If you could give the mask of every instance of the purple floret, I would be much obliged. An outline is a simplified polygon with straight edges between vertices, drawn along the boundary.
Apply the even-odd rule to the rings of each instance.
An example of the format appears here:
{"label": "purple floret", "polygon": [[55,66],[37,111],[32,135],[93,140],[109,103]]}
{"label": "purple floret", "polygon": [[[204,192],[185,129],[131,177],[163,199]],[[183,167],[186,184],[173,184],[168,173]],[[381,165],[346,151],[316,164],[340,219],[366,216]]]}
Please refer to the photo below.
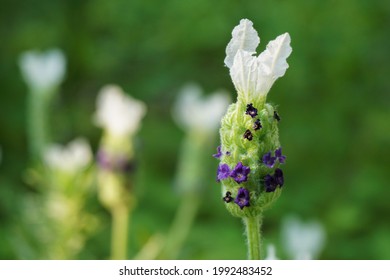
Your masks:
{"label": "purple floret", "polygon": [[285,163],[286,157],[287,156],[282,155],[282,149],[281,147],[275,150],[275,156],[279,161],[281,163]]}
{"label": "purple floret", "polygon": [[228,178],[231,172],[229,166],[226,164],[221,164],[218,166],[217,175],[217,181],[219,182],[221,180]]}
{"label": "purple floret", "polygon": [[247,181],[248,174],[250,173],[250,168],[246,166],[243,165],[242,162],[239,162],[231,172],[230,175],[237,183],[241,183]]}
{"label": "purple floret", "polygon": [[218,159],[222,156],[221,147],[222,146],[218,146],[217,149],[217,154],[214,154],[213,157]]}
{"label": "purple floret", "polygon": [[250,195],[248,190],[244,188],[239,188],[237,195],[234,201],[240,208],[241,210],[245,207],[249,207],[250,205]]}
{"label": "purple floret", "polygon": [[262,158],[262,162],[268,167],[271,168],[273,167],[275,163],[276,157],[273,157],[271,154],[271,152],[266,153]]}
{"label": "purple floret", "polygon": [[247,108],[245,114],[250,115],[253,119],[256,115],[257,117],[257,112],[258,112],[256,108],[254,107],[253,107],[252,103],[248,104],[247,103]]}
{"label": "purple floret", "polygon": [[264,177],[265,191],[268,192],[274,192],[278,186],[281,187],[283,186],[284,182],[284,178],[282,170],[278,168],[276,168],[276,169],[273,176],[269,174],[268,174]]}
{"label": "purple floret", "polygon": [[283,173],[281,169],[277,168],[275,171],[274,175],[274,179],[277,185],[280,185],[278,186],[282,187],[284,183],[284,178]]}
{"label": "purple floret", "polygon": [[277,186],[277,184],[274,177],[271,175],[267,174],[264,178],[265,187],[265,191],[268,192],[274,192]]}

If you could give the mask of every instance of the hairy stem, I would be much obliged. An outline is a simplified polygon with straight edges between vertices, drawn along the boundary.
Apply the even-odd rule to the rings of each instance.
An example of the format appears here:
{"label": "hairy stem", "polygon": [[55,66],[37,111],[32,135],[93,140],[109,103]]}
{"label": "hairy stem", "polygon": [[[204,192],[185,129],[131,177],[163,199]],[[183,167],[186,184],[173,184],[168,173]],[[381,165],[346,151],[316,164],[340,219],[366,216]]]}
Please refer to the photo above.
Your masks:
{"label": "hairy stem", "polygon": [[248,259],[251,260],[260,260],[261,258],[261,225],[262,219],[261,215],[259,215],[255,217],[247,217],[243,218],[246,230],[247,241],[248,255]]}

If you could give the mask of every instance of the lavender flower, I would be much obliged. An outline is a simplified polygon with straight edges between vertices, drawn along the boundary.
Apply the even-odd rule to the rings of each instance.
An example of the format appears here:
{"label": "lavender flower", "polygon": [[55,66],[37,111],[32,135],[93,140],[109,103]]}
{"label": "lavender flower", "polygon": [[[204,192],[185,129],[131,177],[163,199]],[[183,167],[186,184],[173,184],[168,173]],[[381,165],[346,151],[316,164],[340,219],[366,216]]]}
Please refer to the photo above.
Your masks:
{"label": "lavender flower", "polygon": [[248,129],[247,129],[244,134],[243,136],[245,140],[246,139],[250,141],[253,139],[253,136],[250,130]]}
{"label": "lavender flower", "polygon": [[265,191],[268,192],[274,192],[277,186],[277,184],[274,177],[271,175],[267,174],[264,178],[265,187]]}
{"label": "lavender flower", "polygon": [[253,107],[252,103],[248,104],[247,105],[246,112],[245,114],[249,115],[253,118],[257,116],[257,114],[258,110],[254,107]]}
{"label": "lavender flower", "polygon": [[280,185],[278,186],[282,187],[284,183],[284,178],[283,173],[281,169],[277,168],[275,171],[274,175],[274,179],[277,185]]}
{"label": "lavender flower", "polygon": [[262,129],[262,127],[261,123],[259,119],[257,119],[254,124],[253,127],[254,130],[259,130],[261,127]]}
{"label": "lavender flower", "polygon": [[281,169],[277,168],[273,176],[269,174],[268,174],[264,177],[265,191],[268,192],[274,192],[278,186],[282,187],[284,183],[284,178],[283,173]]}
{"label": "lavender flower", "polygon": [[218,146],[217,149],[217,154],[214,154],[213,157],[218,159],[222,156],[221,147],[222,146]]}
{"label": "lavender flower", "polygon": [[223,196],[223,201],[227,202],[225,203],[229,203],[234,200],[233,199],[231,196],[231,192],[227,191],[224,197]]}
{"label": "lavender flower", "polygon": [[250,172],[250,168],[246,166],[243,165],[242,162],[239,162],[235,167],[230,174],[230,178],[231,176],[237,183],[241,183],[247,181],[247,177]]}
{"label": "lavender flower", "polygon": [[246,207],[250,206],[250,197],[249,192],[247,189],[240,187],[242,188],[239,188],[236,198],[234,201],[240,208],[242,210],[246,205]]}
{"label": "lavender flower", "polygon": [[265,154],[262,158],[262,162],[267,166],[270,168],[274,168],[273,167],[275,163],[276,157],[273,157],[271,154],[271,152],[269,152]]}
{"label": "lavender flower", "polygon": [[287,156],[282,155],[282,149],[281,147],[275,150],[275,156],[279,161],[281,163],[285,163],[286,157]]}
{"label": "lavender flower", "polygon": [[228,178],[231,172],[229,166],[226,164],[220,164],[217,171],[217,182],[219,182],[221,180]]}

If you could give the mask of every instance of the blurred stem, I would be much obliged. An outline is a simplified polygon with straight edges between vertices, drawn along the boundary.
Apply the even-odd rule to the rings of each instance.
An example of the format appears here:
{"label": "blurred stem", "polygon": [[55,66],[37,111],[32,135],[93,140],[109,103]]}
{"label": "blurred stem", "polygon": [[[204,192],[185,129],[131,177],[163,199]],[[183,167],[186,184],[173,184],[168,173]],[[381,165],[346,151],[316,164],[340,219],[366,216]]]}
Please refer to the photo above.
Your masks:
{"label": "blurred stem", "polygon": [[244,223],[246,228],[247,243],[248,251],[248,259],[251,260],[260,260],[261,258],[261,229],[262,217],[260,214],[259,216],[253,217],[247,217],[243,218]]}
{"label": "blurred stem", "polygon": [[48,137],[47,132],[48,106],[50,94],[45,93],[41,92],[31,92],[28,94],[27,115],[27,128],[28,138],[30,153],[33,159],[40,159],[42,155],[43,150],[47,142]]}
{"label": "blurred stem", "polygon": [[127,256],[127,247],[128,231],[128,227],[130,215],[130,211],[129,207],[123,204],[119,204],[111,210],[112,218],[112,226],[111,255],[111,259],[118,260],[125,260]]}
{"label": "blurred stem", "polygon": [[191,192],[183,195],[181,202],[177,210],[166,240],[165,246],[161,255],[161,258],[176,259],[186,239],[191,228],[200,204],[200,200],[199,196]]}

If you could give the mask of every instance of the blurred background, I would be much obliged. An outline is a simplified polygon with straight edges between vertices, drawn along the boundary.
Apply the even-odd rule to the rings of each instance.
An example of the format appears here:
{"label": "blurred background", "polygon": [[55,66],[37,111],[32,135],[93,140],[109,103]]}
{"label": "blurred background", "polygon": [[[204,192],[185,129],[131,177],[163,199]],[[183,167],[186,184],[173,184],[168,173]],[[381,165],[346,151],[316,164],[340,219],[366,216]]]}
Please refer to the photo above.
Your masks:
{"label": "blurred background", "polygon": [[[185,133],[172,119],[172,109],[181,87],[188,82],[198,82],[207,94],[221,88],[231,93],[231,99],[235,101],[236,95],[228,71],[223,62],[233,27],[243,18],[251,19],[262,40],[258,52],[264,49],[268,41],[285,32],[291,34],[293,51],[288,61],[290,66],[285,76],[276,82],[268,96],[268,101],[278,105],[280,117],[280,138],[287,161],[285,168],[285,190],[274,206],[265,213],[263,228],[264,244],[275,244],[277,258],[289,259],[283,244],[282,223],[286,216],[294,213],[304,221],[316,220],[323,226],[326,238],[319,259],[390,259],[389,186],[390,150],[390,84],[388,76],[390,72],[390,2],[377,0],[313,1],[295,0],[291,1],[183,0],[149,1],[133,0],[103,1],[51,1],[47,0],[18,2],[2,0],[0,35],[0,90],[1,94],[0,111],[0,259],[35,258],[34,254],[24,253],[19,237],[23,222],[21,216],[26,206],[24,197],[38,193],[28,183],[26,172],[32,165],[28,155],[26,131],[26,101],[28,90],[22,78],[18,64],[20,54],[29,49],[44,50],[55,47],[61,49],[67,57],[67,67],[65,79],[52,105],[50,122],[53,142],[66,143],[80,135],[88,139],[95,154],[102,132],[92,122],[97,93],[107,83],[116,83],[135,98],[144,102],[148,109],[137,137],[137,168],[135,182],[137,205],[132,214],[128,255],[131,259],[154,233],[166,233],[169,229],[180,199],[173,186],[182,141]],[[241,221],[228,215],[221,200],[220,185],[214,181],[218,162],[211,156],[216,150],[212,147],[204,150],[207,165],[201,203],[192,227],[178,257],[182,259],[246,259],[246,249]],[[109,255],[110,231],[110,215],[98,202],[95,194],[90,198],[89,208],[99,219],[97,230],[89,237],[77,259],[107,259]],[[218,146],[218,137],[216,131],[212,146]]]}

